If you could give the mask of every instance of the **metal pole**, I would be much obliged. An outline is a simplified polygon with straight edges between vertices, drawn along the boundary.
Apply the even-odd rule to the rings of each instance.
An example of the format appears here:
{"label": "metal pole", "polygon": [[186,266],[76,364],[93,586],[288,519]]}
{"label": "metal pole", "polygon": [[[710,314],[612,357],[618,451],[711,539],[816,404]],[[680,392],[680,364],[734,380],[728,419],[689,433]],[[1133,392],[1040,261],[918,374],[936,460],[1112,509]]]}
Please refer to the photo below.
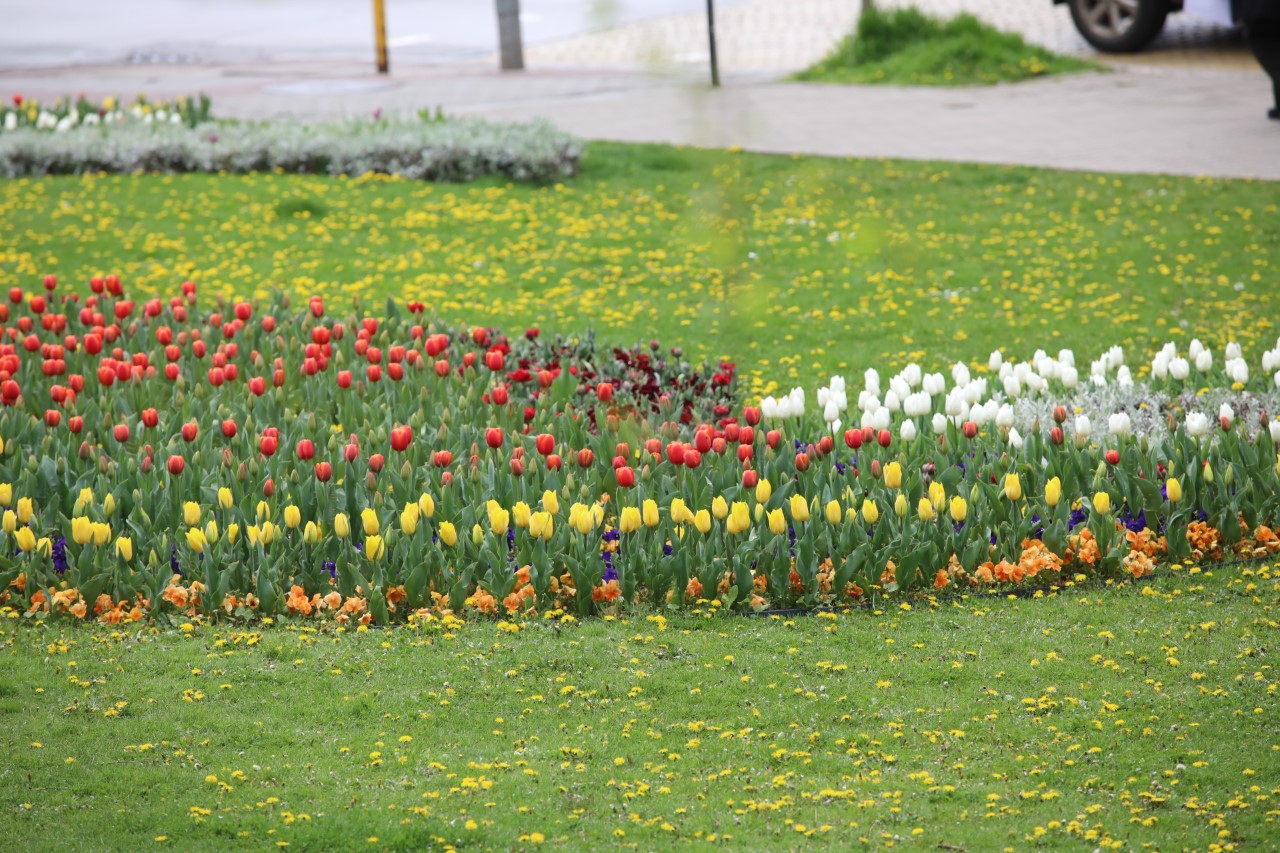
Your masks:
{"label": "metal pole", "polygon": [[519,14],[519,0],[496,0],[499,30],[500,56],[500,66],[502,70],[523,70],[524,65]]}
{"label": "metal pole", "polygon": [[706,0],[711,76],[711,86],[720,87],[714,17],[714,7],[713,0]]}
{"label": "metal pole", "polygon": [[386,32],[384,0],[373,0],[377,69],[379,73],[386,75],[389,71],[389,64]]}

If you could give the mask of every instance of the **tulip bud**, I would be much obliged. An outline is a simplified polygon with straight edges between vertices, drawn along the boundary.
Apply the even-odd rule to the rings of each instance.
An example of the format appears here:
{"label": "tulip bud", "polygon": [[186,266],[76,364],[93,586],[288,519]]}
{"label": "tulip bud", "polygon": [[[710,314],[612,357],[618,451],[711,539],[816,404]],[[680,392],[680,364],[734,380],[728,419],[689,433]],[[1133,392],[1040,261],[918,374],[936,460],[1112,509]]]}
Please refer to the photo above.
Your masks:
{"label": "tulip bud", "polygon": [[344,513],[337,513],[334,519],[334,533],[341,539],[346,539],[350,534],[350,522],[348,516]]}
{"label": "tulip bud", "polygon": [[296,529],[301,523],[301,518],[300,509],[295,505],[291,505],[285,507],[283,515],[285,524],[288,529]]}
{"label": "tulip bud", "polygon": [[33,501],[28,497],[23,497],[18,500],[17,505],[17,512],[18,520],[24,524],[28,524],[31,520],[34,514],[34,510]]}
{"label": "tulip bud", "polygon": [[127,537],[119,537],[116,541],[115,545],[116,553],[123,561],[127,562],[131,560],[133,556],[133,544],[131,539]]}
{"label": "tulip bud", "polygon": [[429,493],[423,492],[418,500],[418,506],[422,516],[428,519],[433,517],[435,510],[435,503],[433,498]]}
{"label": "tulip bud", "polygon": [[900,492],[895,500],[894,509],[896,515],[900,518],[905,518],[909,511],[909,506],[905,494]]}
{"label": "tulip bud", "polygon": [[1214,480],[1214,476],[1212,466],[1207,460],[1203,467],[1203,478],[1207,484],[1213,484]]}
{"label": "tulip bud", "polygon": [[210,519],[206,524],[204,530],[204,536],[207,543],[214,543],[217,541],[219,534],[219,530],[216,520]]}
{"label": "tulip bud", "polygon": [[1182,499],[1182,489],[1179,480],[1171,477],[1166,482],[1166,494],[1167,498],[1170,503],[1176,503]]}

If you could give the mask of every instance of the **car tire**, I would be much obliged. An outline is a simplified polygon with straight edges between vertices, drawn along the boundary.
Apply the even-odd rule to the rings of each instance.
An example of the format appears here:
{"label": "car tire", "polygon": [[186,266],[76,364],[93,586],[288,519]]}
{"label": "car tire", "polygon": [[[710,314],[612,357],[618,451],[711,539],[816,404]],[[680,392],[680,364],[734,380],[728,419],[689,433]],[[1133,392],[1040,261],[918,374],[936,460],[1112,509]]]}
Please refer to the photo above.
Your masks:
{"label": "car tire", "polygon": [[1093,46],[1102,52],[1125,53],[1141,51],[1159,34],[1170,11],[1169,0],[1067,0],[1073,21],[1080,34]]}

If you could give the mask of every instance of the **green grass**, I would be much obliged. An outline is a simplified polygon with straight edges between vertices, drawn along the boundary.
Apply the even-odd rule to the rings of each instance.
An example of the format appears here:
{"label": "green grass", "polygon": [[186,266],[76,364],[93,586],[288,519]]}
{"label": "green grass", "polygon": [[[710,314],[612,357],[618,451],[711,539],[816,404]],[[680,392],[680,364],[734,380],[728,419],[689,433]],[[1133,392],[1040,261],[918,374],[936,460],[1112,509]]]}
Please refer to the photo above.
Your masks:
{"label": "green grass", "polygon": [[1280,261],[1280,204],[1275,183],[1075,173],[1012,167],[794,157],[592,143],[580,179],[547,189],[489,181],[460,185],[277,175],[73,177],[0,182],[0,288],[35,285],[50,271],[81,290],[90,275],[117,271],[134,294],[173,293],[180,280],[193,277],[207,294],[323,293],[337,306],[355,299],[379,311],[388,296],[425,301],[438,316],[454,321],[571,333],[593,326],[604,341],[626,343],[657,337],[700,358],[736,358],[755,394],[803,383],[811,389],[831,374],[919,362],[937,369],[959,360],[982,364],[997,346],[1026,359],[1037,349],[1076,348],[1082,360],[1122,342],[1139,365],[1164,341],[1200,337],[1216,349],[1235,338],[1250,352],[1275,342]]}
{"label": "green grass", "polygon": [[1003,32],[984,23],[969,13],[945,20],[930,16],[913,7],[889,10],[872,7],[862,12],[856,28],[821,61],[793,76],[796,80],[841,83],[882,83],[904,85],[972,85],[1011,82],[1061,73],[1102,69],[1097,64],[1076,58],[1058,55],[1038,46],[1027,44],[1020,35]]}
{"label": "green grass", "polygon": [[545,844],[661,849],[678,841],[736,849],[787,850],[810,840],[824,849],[876,848],[993,850],[1131,848],[1262,849],[1276,839],[1280,739],[1275,728],[1278,580],[1257,565],[1163,576],[1148,586],[1076,589],[1037,600],[988,597],[826,618],[634,617],[622,622],[537,622],[514,634],[495,622],[337,634],[279,625],[262,631],[201,627],[192,632],[0,624],[0,803],[10,849],[259,849],[286,841],[294,849],[519,849]]}

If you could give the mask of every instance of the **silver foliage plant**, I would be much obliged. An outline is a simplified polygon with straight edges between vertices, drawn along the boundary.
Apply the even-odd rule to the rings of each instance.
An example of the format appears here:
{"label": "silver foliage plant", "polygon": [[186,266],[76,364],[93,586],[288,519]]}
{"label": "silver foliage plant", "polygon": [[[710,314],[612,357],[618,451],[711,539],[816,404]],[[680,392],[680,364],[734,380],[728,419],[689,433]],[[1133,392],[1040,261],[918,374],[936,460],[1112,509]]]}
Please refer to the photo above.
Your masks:
{"label": "silver foliage plant", "polygon": [[35,177],[54,174],[161,172],[246,173],[256,171],[357,176],[368,173],[385,173],[416,180],[465,181],[492,174],[529,182],[554,181],[577,174],[582,148],[581,142],[542,120],[527,124],[500,124],[465,118],[431,122],[365,121],[317,125],[288,122],[223,124],[207,123],[191,128],[179,125],[135,124],[76,128],[56,135],[22,128],[0,135],[0,177]]}

